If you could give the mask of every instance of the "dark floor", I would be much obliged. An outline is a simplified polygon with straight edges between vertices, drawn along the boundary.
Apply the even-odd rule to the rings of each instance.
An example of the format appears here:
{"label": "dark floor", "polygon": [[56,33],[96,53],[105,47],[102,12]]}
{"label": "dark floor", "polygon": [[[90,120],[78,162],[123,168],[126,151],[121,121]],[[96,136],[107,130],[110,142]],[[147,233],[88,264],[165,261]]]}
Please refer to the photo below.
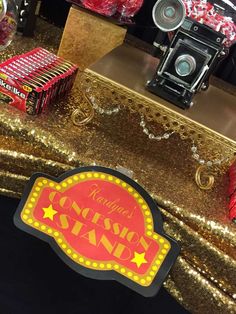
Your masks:
{"label": "dark floor", "polygon": [[163,288],[155,298],[144,298],[128,289],[115,282],[107,281],[97,281],[85,278],[73,271],[62,262],[50,248],[47,244],[17,229],[13,223],[13,216],[19,201],[4,197],[0,197],[0,267],[0,314],[52,314],[56,313],[75,314],[119,314],[117,313],[154,314],[162,313],[169,314],[187,313]]}

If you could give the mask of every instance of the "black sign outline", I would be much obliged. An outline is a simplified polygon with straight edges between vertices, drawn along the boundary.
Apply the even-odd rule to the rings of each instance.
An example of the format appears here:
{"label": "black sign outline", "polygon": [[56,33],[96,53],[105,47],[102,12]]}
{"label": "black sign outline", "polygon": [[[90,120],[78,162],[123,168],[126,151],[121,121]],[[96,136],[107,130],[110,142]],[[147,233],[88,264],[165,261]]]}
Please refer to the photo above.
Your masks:
{"label": "black sign outline", "polygon": [[[66,172],[62,175],[56,178],[47,174],[39,173],[33,174],[25,188],[22,199],[21,200],[14,216],[14,222],[17,227],[23,231],[28,233],[48,243],[51,247],[62,260],[68,266],[78,273],[86,277],[99,280],[115,280],[120,283],[129,288],[146,297],[152,297],[156,295],[161,287],[169,272],[176,260],[180,252],[180,247],[178,243],[168,235],[164,233],[162,216],[156,203],[148,193],[140,185],[130,178],[115,170],[108,168],[97,166],[88,166],[79,168]],[[137,191],[143,198],[149,206],[153,219],[154,227],[154,231],[168,240],[171,244],[171,248],[164,260],[160,268],[150,286],[146,287],[140,285],[134,281],[112,270],[103,271],[90,269],[78,264],[67,256],[58,245],[54,238],[24,223],[21,218],[21,213],[37,178],[42,177],[53,181],[59,183],[67,178],[77,174],[90,171],[93,172],[102,172],[106,174],[109,174],[122,180],[127,183]]]}

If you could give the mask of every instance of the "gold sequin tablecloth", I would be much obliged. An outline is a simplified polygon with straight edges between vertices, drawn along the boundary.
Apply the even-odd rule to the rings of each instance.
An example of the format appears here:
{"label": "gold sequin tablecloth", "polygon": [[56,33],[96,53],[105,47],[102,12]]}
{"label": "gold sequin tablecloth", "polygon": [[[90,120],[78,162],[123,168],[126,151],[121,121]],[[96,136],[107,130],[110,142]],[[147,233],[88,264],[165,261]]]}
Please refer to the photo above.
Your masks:
{"label": "gold sequin tablecloth", "polygon": [[[217,172],[214,188],[208,191],[200,190],[193,179],[197,166],[191,155],[190,147],[193,140],[199,144],[199,152],[205,159],[224,154],[230,156],[236,151],[236,144],[234,140],[220,135],[186,118],[162,105],[155,105],[155,101],[125,88],[99,75],[91,69],[84,73],[80,73],[73,92],[67,100],[55,104],[39,117],[31,117],[1,103],[0,116],[0,190],[2,194],[20,197],[25,184],[32,173],[39,171],[57,176],[66,170],[83,165],[97,164],[114,168],[120,166],[133,171],[135,179],[151,193],[161,206],[166,232],[181,242],[181,253],[165,284],[169,292],[185,307],[193,313],[236,313],[236,226],[227,219],[227,196],[228,178],[225,171]],[[89,85],[101,103],[122,104],[122,109],[117,115],[108,117],[97,114],[91,123],[81,128],[75,127],[71,120],[71,112],[83,103],[82,91]],[[18,38],[10,48],[1,54],[2,59],[38,46],[42,46],[54,51],[60,39],[60,31],[52,27],[47,31],[47,24],[40,22],[39,32],[34,40]],[[155,142],[149,141],[139,125],[140,113],[144,114],[155,132],[172,129],[177,131],[168,141]]]}

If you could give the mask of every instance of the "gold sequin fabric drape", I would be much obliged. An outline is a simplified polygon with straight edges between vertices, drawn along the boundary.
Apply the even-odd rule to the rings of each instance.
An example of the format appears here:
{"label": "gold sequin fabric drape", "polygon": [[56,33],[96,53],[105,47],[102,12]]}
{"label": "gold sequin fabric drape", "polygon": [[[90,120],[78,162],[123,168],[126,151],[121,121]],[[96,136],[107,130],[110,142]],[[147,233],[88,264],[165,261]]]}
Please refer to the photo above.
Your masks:
{"label": "gold sequin fabric drape", "polygon": [[[216,175],[214,189],[207,191],[200,190],[194,180],[196,165],[190,154],[191,140],[183,139],[176,133],[167,141],[153,142],[148,139],[140,127],[140,115],[134,110],[123,108],[118,114],[107,117],[96,113],[94,119],[87,125],[80,128],[73,125],[70,114],[83,102],[80,76],[71,94],[67,99],[48,108],[46,112],[37,117],[28,116],[1,102],[0,118],[0,192],[5,195],[20,197],[27,181],[34,172],[42,172],[57,176],[65,171],[79,166],[95,164],[115,168],[120,166],[133,171],[134,177],[156,200],[160,206],[164,221],[165,231],[179,241],[181,248],[181,254],[164,285],[172,295],[185,307],[193,313],[236,313],[236,227],[227,217],[227,196],[228,178],[226,172]],[[11,47],[0,54],[2,60],[38,46],[42,46],[55,52],[60,40],[61,30],[40,21],[35,39],[29,39],[18,37]],[[155,126],[159,132],[163,132],[163,128],[161,124]],[[226,149],[230,151],[228,143]],[[115,93],[119,94],[119,88]]]}

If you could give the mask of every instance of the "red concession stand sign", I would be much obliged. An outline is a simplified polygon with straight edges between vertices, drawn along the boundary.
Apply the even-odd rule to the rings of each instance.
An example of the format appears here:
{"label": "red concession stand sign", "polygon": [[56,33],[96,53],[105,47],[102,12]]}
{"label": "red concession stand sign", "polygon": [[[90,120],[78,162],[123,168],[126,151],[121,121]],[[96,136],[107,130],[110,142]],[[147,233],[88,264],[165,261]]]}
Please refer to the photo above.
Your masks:
{"label": "red concession stand sign", "polygon": [[55,178],[42,174],[34,174],[26,187],[25,191],[14,218],[15,224],[21,229],[47,242],[66,264],[79,273],[87,277],[98,279],[115,280],[119,282],[144,296],[154,296],[158,291],[179,254],[179,247],[177,242],[164,233],[162,218],[156,203],[146,191],[134,181],[117,171],[97,166],[92,166],[76,169],[66,173],[59,178]]}

